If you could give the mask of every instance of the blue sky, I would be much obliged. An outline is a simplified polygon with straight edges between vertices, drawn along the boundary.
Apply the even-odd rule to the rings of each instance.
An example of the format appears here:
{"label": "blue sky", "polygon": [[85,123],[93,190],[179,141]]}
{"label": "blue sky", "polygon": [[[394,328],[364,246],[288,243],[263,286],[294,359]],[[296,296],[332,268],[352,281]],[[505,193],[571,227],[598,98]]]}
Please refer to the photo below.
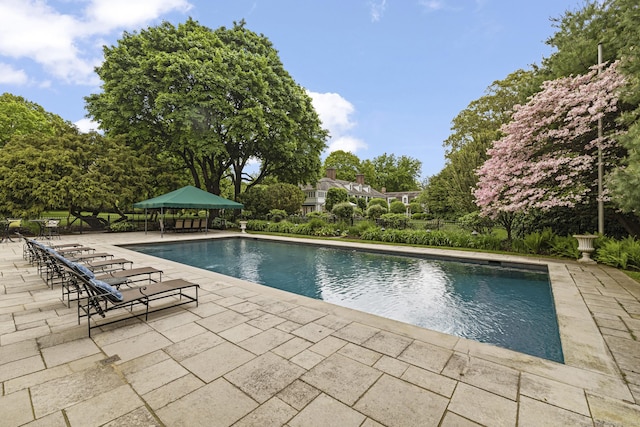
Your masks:
{"label": "blue sky", "polygon": [[576,10],[584,3],[573,0],[252,0],[0,0],[0,93],[6,92],[25,97],[85,129],[92,126],[85,117],[83,96],[99,91],[100,82],[92,69],[102,61],[102,46],[116,43],[124,31],[135,31],[167,20],[178,25],[190,16],[209,28],[230,27],[234,21],[245,20],[247,28],[268,37],[279,52],[282,62],[296,82],[307,89],[324,124],[332,135],[327,152],[339,149],[352,152],[362,159],[371,159],[384,153],[410,156],[422,161],[422,178],[438,173],[444,165],[443,141],[449,136],[452,119],[472,101],[482,96],[490,84],[521,68],[526,69],[553,53],[544,41],[554,33],[550,18],[559,17],[567,10]]}

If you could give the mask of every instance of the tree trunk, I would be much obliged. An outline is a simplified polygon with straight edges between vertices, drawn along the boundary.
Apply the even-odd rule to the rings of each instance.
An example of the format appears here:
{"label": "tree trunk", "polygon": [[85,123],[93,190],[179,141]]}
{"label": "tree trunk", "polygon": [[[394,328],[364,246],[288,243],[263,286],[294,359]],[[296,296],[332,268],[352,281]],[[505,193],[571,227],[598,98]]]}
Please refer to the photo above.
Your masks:
{"label": "tree trunk", "polygon": [[632,214],[626,215],[617,212],[612,213],[612,215],[615,220],[625,229],[630,236],[636,237],[636,238],[640,236],[640,218]]}

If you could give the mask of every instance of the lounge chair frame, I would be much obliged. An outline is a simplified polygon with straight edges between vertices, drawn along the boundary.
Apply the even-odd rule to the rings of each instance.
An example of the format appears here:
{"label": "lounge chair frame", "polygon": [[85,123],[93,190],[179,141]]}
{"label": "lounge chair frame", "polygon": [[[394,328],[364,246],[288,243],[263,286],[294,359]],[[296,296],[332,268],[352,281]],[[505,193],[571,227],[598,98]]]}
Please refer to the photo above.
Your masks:
{"label": "lounge chair frame", "polygon": [[[91,334],[91,330],[97,328],[134,318],[147,321],[149,314],[194,302],[198,305],[198,295],[199,285],[182,279],[175,279],[151,284],[147,286],[135,287],[121,290],[124,299],[120,302],[114,302],[109,298],[110,294],[99,289],[79,274],[71,271],[71,280],[83,289],[83,296],[78,301],[78,325],[82,318],[87,316],[87,323],[89,338]],[[92,320],[96,315],[105,318],[107,313],[118,310],[128,314],[110,321],[92,324]],[[167,299],[170,303],[155,307],[150,307],[150,302]],[[188,289],[195,290],[195,297],[184,292]],[[133,309],[139,306],[144,306],[143,310],[137,312]]]}

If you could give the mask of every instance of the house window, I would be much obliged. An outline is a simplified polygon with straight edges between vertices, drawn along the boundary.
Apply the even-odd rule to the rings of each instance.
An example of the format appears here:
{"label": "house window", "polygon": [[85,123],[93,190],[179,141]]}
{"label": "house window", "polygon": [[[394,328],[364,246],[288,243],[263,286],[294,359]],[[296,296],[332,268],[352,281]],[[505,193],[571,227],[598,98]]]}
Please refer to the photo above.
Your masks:
{"label": "house window", "polygon": [[408,204],[408,196],[406,195],[405,194],[402,198],[402,201],[404,204]]}

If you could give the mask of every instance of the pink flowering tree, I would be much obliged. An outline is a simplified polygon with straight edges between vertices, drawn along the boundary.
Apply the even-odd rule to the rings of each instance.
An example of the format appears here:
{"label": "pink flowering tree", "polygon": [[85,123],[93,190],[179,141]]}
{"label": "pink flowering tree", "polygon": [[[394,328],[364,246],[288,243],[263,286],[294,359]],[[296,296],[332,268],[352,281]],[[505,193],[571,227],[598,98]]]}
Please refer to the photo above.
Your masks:
{"label": "pink flowering tree", "polygon": [[[624,78],[617,70],[617,61],[599,72],[595,66],[588,74],[543,82],[542,91],[531,97],[527,104],[515,106],[512,121],[502,127],[504,137],[494,142],[488,152],[489,158],[477,171],[479,181],[474,191],[475,200],[482,214],[498,219],[536,210],[546,211],[555,207],[573,207],[577,204],[586,203],[597,194],[597,155],[598,145],[602,148],[606,165],[616,164],[625,153],[616,142],[616,136],[621,132],[616,123],[618,104],[618,89],[625,84]],[[599,117],[603,119],[604,137],[598,138],[597,125]]]}

